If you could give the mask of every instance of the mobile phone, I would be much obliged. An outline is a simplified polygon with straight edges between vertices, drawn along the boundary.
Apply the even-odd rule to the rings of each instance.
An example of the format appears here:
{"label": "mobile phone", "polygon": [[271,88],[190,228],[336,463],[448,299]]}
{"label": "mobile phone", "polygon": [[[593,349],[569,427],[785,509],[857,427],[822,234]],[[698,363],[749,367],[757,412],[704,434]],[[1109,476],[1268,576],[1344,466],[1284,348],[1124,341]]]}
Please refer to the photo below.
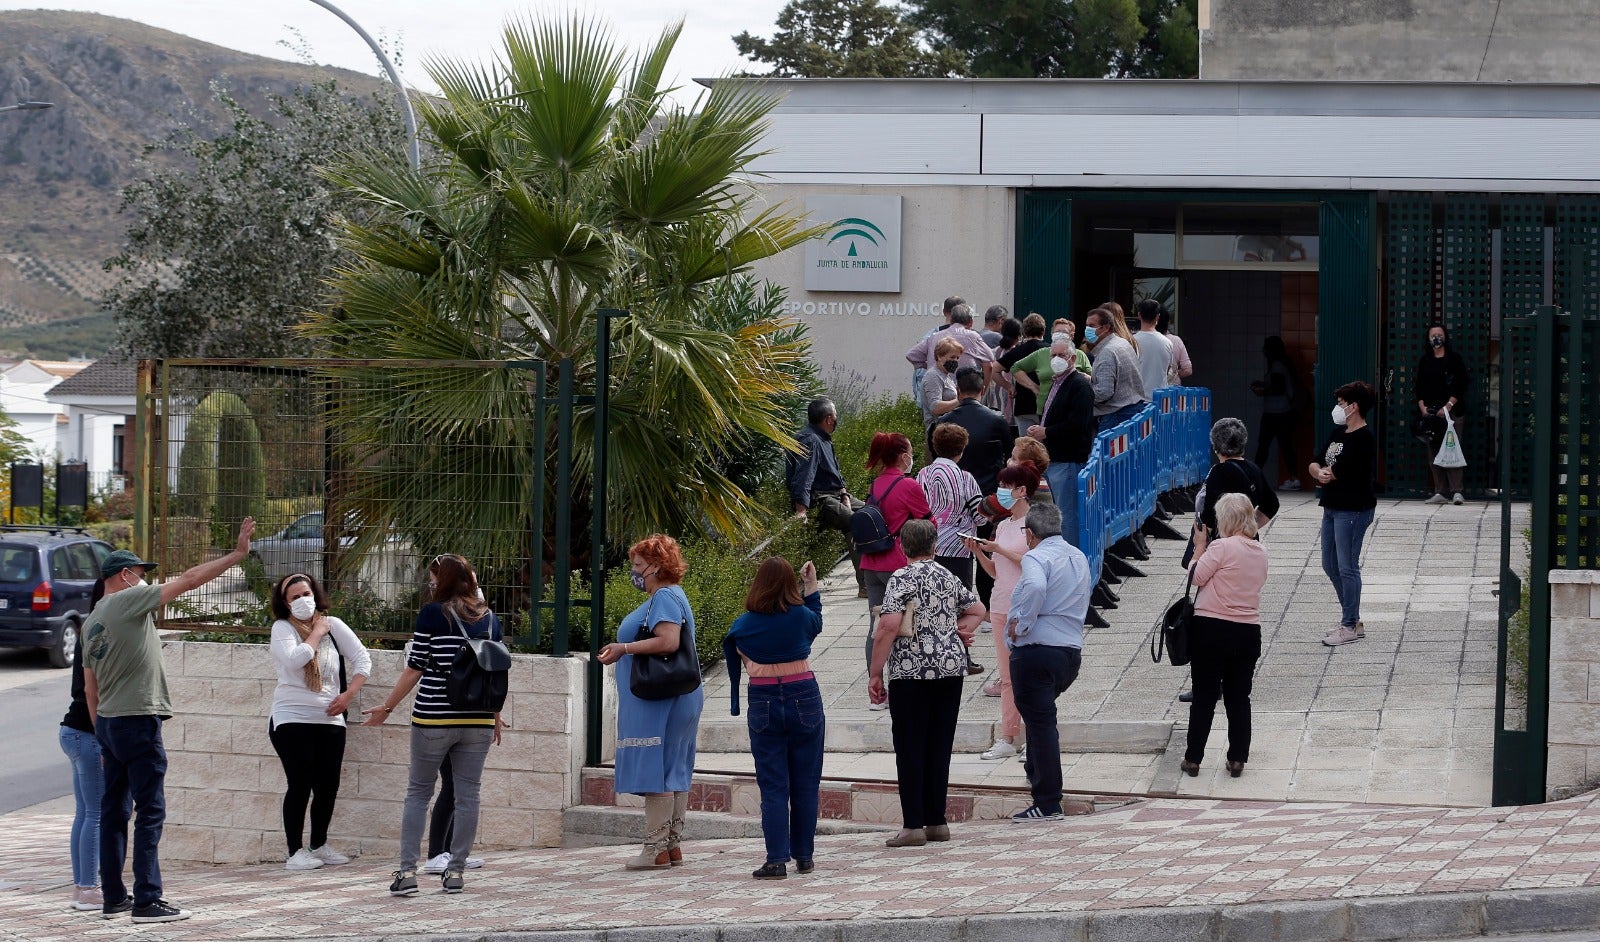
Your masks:
{"label": "mobile phone", "polygon": [[975,534],[958,532],[957,534],[958,538],[964,539],[979,539]]}

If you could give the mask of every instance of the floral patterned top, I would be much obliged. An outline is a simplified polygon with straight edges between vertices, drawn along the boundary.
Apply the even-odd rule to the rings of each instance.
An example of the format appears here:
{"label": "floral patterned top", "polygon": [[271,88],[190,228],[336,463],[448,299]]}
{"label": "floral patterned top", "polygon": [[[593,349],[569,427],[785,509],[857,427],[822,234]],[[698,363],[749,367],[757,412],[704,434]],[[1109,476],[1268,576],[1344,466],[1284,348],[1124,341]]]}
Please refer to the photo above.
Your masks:
{"label": "floral patterned top", "polygon": [[881,610],[882,614],[903,613],[909,600],[916,599],[915,634],[911,637],[896,637],[886,667],[886,680],[931,680],[952,677],[964,677],[966,673],[966,648],[957,632],[957,623],[962,611],[978,601],[977,596],[956,577],[932,559],[908,564],[894,573],[887,584]]}

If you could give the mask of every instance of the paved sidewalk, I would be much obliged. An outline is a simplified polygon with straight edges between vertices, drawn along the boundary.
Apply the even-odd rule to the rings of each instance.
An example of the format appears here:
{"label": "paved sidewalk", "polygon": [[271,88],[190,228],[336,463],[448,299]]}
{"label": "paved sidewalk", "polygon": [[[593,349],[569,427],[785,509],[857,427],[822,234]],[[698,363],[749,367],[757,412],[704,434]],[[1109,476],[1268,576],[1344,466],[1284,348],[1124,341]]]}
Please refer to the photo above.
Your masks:
{"label": "paved sidewalk", "polygon": [[[774,884],[749,879],[762,854],[759,841],[686,841],[687,868],[663,872],[625,872],[626,848],[489,852],[486,868],[469,872],[466,894],[446,897],[426,881],[423,895],[406,900],[386,895],[390,860],[360,859],[345,867],[290,874],[277,866],[164,868],[167,895],[196,914],[190,921],[149,928],[68,911],[68,815],[18,813],[5,817],[3,853],[8,877],[0,910],[0,938],[44,942],[157,935],[168,940],[444,936],[479,939],[502,933],[646,926],[728,926],[721,939],[841,938],[929,939],[1050,938],[1214,939],[1420,939],[1494,932],[1600,927],[1600,798],[1593,794],[1558,803],[1517,809],[1456,809],[1202,800],[1153,800],[1053,823],[956,825],[951,843],[889,851],[878,833],[820,837],[816,873]],[[996,933],[1035,914],[1055,914],[1048,930]],[[641,936],[661,940],[719,937],[688,928]],[[1128,932],[1096,934],[1095,927],[1116,918]],[[1569,892],[1531,898],[1512,891],[1561,889]]]}
{"label": "paved sidewalk", "polygon": [[[1490,801],[1500,514],[1497,502],[1435,507],[1414,500],[1381,502],[1365,545],[1363,618],[1369,635],[1364,641],[1330,650],[1319,639],[1339,620],[1336,598],[1320,566],[1320,510],[1311,494],[1282,493],[1283,510],[1262,537],[1271,553],[1271,572],[1263,600],[1263,649],[1254,692],[1254,739],[1248,771],[1236,780],[1221,771],[1226,722],[1219,705],[1206,766],[1198,779],[1177,772],[1189,710],[1175,698],[1188,684],[1188,671],[1150,663],[1147,644],[1151,627],[1183,589],[1182,542],[1149,540],[1153,558],[1138,564],[1148,576],[1123,582],[1119,608],[1103,612],[1111,625],[1088,634],[1080,678],[1060,701],[1061,720],[1161,728],[1171,743],[1159,752],[1090,752],[1082,742],[1063,741],[1065,783],[1070,790],[1198,795],[1285,800],[1338,800],[1483,806]],[[812,657],[829,711],[830,735],[872,738],[856,752],[829,752],[824,774],[847,778],[893,780],[887,714],[866,711],[864,642],[868,619],[844,565],[825,585],[824,630]],[[952,760],[953,781],[1025,788],[1020,759],[987,762],[968,751]],[[990,677],[969,679],[961,718],[991,723],[998,718],[998,702],[980,692]],[[749,753],[728,745],[725,753],[702,751],[697,765],[704,771],[751,772]],[[729,723],[726,672],[708,675],[706,722]],[[996,658],[991,634],[979,634],[974,657],[992,669]],[[1519,543],[1528,512],[1522,504],[1513,521]]]}

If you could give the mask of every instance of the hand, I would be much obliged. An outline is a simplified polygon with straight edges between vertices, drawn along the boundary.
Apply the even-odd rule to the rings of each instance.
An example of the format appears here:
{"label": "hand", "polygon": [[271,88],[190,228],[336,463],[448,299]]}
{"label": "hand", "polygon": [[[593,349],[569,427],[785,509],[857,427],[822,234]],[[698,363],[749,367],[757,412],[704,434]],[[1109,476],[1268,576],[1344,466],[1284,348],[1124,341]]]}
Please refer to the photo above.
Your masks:
{"label": "hand", "polygon": [[818,590],[818,583],[816,566],[813,561],[808,560],[801,566],[801,576],[804,594],[808,595]]}
{"label": "hand", "polygon": [[794,519],[804,521],[807,517],[807,508],[800,507],[795,510],[793,515]]}
{"label": "hand", "polygon": [[354,691],[348,690],[339,694],[333,699],[325,710],[326,715],[331,716],[338,716],[344,713],[347,709],[354,695]]}
{"label": "hand", "polygon": [[1317,481],[1322,484],[1329,484],[1334,478],[1332,470],[1328,468],[1322,468],[1316,475]]}
{"label": "hand", "polygon": [[1016,630],[1017,620],[1013,618],[1008,620],[1006,627],[1006,637],[1014,643],[1017,637]]}
{"label": "hand", "polygon": [[957,633],[965,646],[970,647],[974,642],[976,630],[976,625],[964,626],[958,625]]}
{"label": "hand", "polygon": [[497,745],[501,744],[502,738],[502,730],[509,727],[509,723],[505,722],[499,713],[496,712],[494,730],[492,736],[492,745]]}
{"label": "hand", "polygon": [[627,652],[623,644],[615,643],[611,643],[604,646],[599,653],[598,659],[602,664],[607,665],[615,663]]}
{"label": "hand", "polygon": [[362,711],[362,715],[366,718],[361,725],[369,727],[375,727],[383,725],[392,711],[386,706],[380,705]]}
{"label": "hand", "polygon": [[1041,441],[1045,439],[1046,433],[1044,427],[1040,425],[1034,425],[1029,427],[1026,433],[1028,437]]}
{"label": "hand", "polygon": [[247,516],[241,521],[235,551],[241,556],[248,556],[251,538],[255,528],[255,522],[253,518]]}
{"label": "hand", "polygon": [[1426,416],[1430,414],[1430,410],[1428,408],[1425,403],[1418,402],[1418,406],[1420,411],[1423,416]]}
{"label": "hand", "polygon": [[868,688],[869,700],[872,704],[878,704],[886,702],[888,698],[885,684],[881,674],[875,676],[870,679]]}

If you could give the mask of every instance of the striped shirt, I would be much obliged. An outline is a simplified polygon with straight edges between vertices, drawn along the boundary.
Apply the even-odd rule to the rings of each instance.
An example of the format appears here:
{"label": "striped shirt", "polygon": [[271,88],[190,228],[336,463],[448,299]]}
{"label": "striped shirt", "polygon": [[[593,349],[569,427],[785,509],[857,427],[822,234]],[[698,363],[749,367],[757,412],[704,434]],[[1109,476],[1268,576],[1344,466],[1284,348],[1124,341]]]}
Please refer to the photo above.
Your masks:
{"label": "striped shirt", "polygon": [[951,459],[940,457],[917,473],[917,479],[926,493],[928,505],[938,529],[935,552],[936,556],[966,558],[972,556],[961,538],[961,534],[975,535],[978,523],[968,508],[971,501],[981,497],[979,486],[971,473],[962,469]]}
{"label": "striped shirt", "polygon": [[474,638],[502,639],[501,625],[492,611],[473,623],[462,622],[460,627],[447,615],[439,603],[429,603],[422,608],[417,617],[407,659],[407,666],[422,672],[412,710],[412,725],[437,727],[494,726],[494,713],[458,710],[452,707],[446,694],[446,679],[456,656],[465,645],[462,630]]}

